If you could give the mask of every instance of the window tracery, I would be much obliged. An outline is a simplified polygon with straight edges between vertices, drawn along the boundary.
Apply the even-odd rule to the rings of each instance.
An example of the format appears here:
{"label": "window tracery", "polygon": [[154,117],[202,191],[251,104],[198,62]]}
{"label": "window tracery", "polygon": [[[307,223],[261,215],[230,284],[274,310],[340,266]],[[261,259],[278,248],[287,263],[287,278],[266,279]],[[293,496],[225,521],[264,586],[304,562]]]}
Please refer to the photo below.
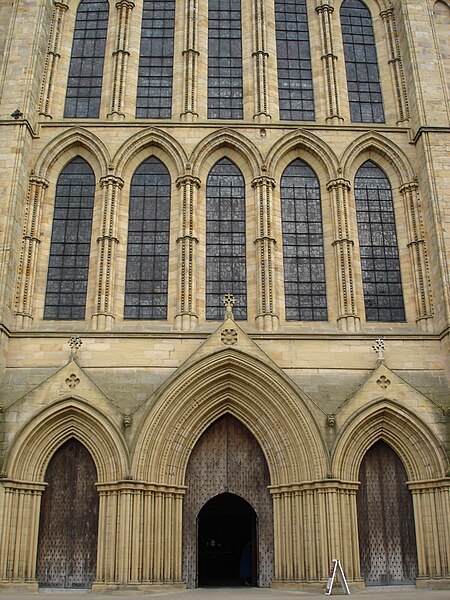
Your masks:
{"label": "window tracery", "polygon": [[234,316],[236,320],[247,318],[246,236],[246,220],[244,180],[241,173],[234,163],[226,157],[217,162],[210,172],[207,179],[206,216],[206,318],[210,320],[222,320],[224,314],[222,301],[224,294],[231,293],[235,296]]}
{"label": "window tracery", "polygon": [[382,170],[372,161],[366,161],[359,169],[355,177],[355,196],[365,307],[367,321],[405,321],[405,315],[394,209],[391,186],[388,179]]}
{"label": "window tracery", "polygon": [[62,171],[57,181],[47,282],[44,319],[67,319],[71,320],[84,319],[85,315],[87,289],[95,186],[95,177],[91,167],[84,159],[79,156],[71,161]]}
{"label": "window tracery", "polygon": [[64,113],[64,118],[98,118],[100,113],[100,104],[102,91],[103,71],[109,13],[109,6],[108,1],[82,0],[77,11],[66,93],[66,97]]}
{"label": "window tracery", "polygon": [[284,269],[285,301],[286,320],[313,321],[327,319],[327,306],[323,238],[320,186],[317,177],[312,169],[300,159],[295,159],[284,171],[280,184],[281,198]]}
{"label": "window tracery", "polygon": [[384,123],[384,114],[379,71],[371,14],[365,4],[358,0],[345,0],[341,7],[341,23],[349,100],[351,121],[369,123]]}
{"label": "window tracery", "polygon": [[170,201],[171,185],[170,176],[164,164],[153,155],[140,165],[134,173],[131,183],[128,230],[124,315],[124,319],[167,319],[167,311],[170,216]]}

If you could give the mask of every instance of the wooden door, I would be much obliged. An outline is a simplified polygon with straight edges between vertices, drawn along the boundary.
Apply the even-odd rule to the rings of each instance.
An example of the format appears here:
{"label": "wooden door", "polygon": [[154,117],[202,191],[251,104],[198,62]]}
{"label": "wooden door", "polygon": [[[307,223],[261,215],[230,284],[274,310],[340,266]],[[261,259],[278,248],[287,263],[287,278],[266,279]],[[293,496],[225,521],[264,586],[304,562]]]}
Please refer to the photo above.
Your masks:
{"label": "wooden door", "polygon": [[96,565],[98,525],[98,495],[95,485],[97,478],[96,467],[88,450],[75,439],[71,439],[58,449],[49,463],[45,478],[48,485],[42,497],[41,508],[36,576],[40,587],[75,588],[90,588],[95,577]]}
{"label": "wooden door", "polygon": [[196,587],[198,580],[198,517],[201,510],[209,500],[225,493],[233,494],[246,501],[256,514],[255,557],[254,583],[261,587],[267,587],[273,579],[273,516],[272,499],[267,487],[270,483],[267,464],[260,446],[249,430],[238,420],[230,415],[225,415],[208,428],[201,437],[193,450],[188,464],[185,481],[188,489],[183,501],[183,578],[189,588]]}
{"label": "wooden door", "polygon": [[392,585],[413,584],[417,573],[417,559],[414,520],[411,494],[406,485],[407,476],[403,465],[396,453],[385,443],[380,441],[373,445],[366,454],[362,462],[359,475],[361,484],[357,499],[359,539],[362,577],[367,585]]}

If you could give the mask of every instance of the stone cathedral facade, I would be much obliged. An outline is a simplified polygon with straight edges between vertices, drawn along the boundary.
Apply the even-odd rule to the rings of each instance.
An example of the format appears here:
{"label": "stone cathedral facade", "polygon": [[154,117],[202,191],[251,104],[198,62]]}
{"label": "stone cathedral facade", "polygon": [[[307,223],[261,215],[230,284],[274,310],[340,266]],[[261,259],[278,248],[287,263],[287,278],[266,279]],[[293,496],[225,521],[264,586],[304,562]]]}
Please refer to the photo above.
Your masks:
{"label": "stone cathedral facade", "polygon": [[339,558],[351,587],[406,584],[422,587],[450,587],[450,288],[450,2],[446,0],[46,0],[0,0],[0,462],[0,587],[14,589],[43,587],[144,590],[148,588],[245,585],[322,589],[332,560]]}

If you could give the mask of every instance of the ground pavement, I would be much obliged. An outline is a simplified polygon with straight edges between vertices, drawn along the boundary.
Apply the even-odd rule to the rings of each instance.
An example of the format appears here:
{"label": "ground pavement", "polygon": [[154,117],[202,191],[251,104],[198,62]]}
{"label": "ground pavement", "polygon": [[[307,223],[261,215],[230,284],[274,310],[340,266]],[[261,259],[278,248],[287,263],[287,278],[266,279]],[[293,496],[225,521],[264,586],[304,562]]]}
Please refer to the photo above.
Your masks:
{"label": "ground pavement", "polygon": [[[97,598],[101,600],[108,598],[112,600],[130,599],[135,596],[146,597],[152,600],[284,600],[295,600],[302,597],[307,600],[331,598],[343,594],[340,588],[333,589],[332,596],[326,596],[324,591],[311,593],[298,590],[283,590],[235,587],[233,588],[204,588],[175,592],[129,593],[125,594],[121,591],[98,594],[92,594],[85,591],[71,591],[49,590],[32,593],[11,592],[4,590],[0,591],[0,600],[30,600],[34,598],[38,600],[93,600]],[[413,587],[389,588],[370,588],[362,592],[354,592],[352,596],[365,600],[450,600],[450,590],[418,590]]]}

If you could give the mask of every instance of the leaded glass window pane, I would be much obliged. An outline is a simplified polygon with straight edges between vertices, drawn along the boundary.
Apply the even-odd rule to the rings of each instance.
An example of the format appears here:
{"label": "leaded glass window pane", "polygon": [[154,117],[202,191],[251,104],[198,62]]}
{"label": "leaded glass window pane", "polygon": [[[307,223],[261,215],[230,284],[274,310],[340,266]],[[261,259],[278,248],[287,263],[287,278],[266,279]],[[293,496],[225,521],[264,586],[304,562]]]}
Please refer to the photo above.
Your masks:
{"label": "leaded glass window pane", "polygon": [[94,173],[88,163],[80,157],[76,157],[62,171],[57,181],[52,230],[44,314],[44,319],[61,319],[76,320],[85,318],[85,313],[93,211],[95,187]]}
{"label": "leaded glass window pane", "polygon": [[364,4],[358,0],[345,0],[341,8],[341,24],[344,48],[348,91],[351,118],[352,122],[379,123],[384,123],[384,115],[380,79],[372,21],[370,12]]}
{"label": "leaded glass window pane", "polygon": [[64,114],[64,118],[99,118],[102,88],[103,70],[109,11],[109,5],[107,1],[82,0],[77,11],[67,87]]}
{"label": "leaded glass window pane", "polygon": [[165,166],[155,157],[151,157],[138,167],[134,174],[131,182],[128,231],[124,319],[167,319],[168,270],[171,186],[170,176]]}
{"label": "leaded glass window pane", "polygon": [[210,0],[208,12],[208,119],[243,119],[242,51],[241,14],[240,0]]}
{"label": "leaded glass window pane", "polygon": [[170,118],[172,110],[172,91],[173,69],[175,0],[144,0],[141,34],[140,61],[139,61],[136,118]]}
{"label": "leaded glass window pane", "polygon": [[366,321],[405,321],[405,316],[396,228],[391,186],[384,172],[374,162],[368,161],[359,169],[355,178],[355,194],[361,262],[366,317]]}
{"label": "leaded glass window pane", "polygon": [[295,159],[285,170],[281,179],[281,199],[285,292],[285,304],[286,320],[309,321],[327,320],[327,306],[322,219],[320,188],[317,177],[312,169],[300,159]]}
{"label": "leaded glass window pane", "polygon": [[275,0],[275,8],[278,78],[280,118],[288,120],[315,120],[313,88],[306,0]]}
{"label": "leaded glass window pane", "polygon": [[223,296],[228,293],[234,294],[235,299],[234,316],[236,320],[247,318],[246,252],[246,227],[245,194],[244,181],[241,173],[234,163],[223,157],[211,170],[207,179],[206,218],[206,318],[212,320],[224,320],[224,308],[222,304]]}

